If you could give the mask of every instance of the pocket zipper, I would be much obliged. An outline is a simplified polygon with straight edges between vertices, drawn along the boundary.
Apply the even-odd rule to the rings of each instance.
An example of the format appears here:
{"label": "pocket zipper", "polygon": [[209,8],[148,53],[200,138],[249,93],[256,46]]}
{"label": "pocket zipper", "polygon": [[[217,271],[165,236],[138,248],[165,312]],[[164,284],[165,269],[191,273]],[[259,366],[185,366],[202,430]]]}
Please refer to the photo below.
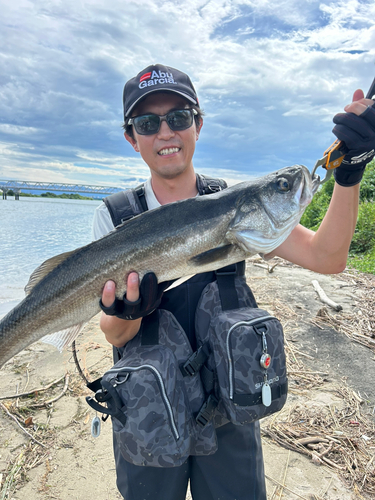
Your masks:
{"label": "pocket zipper", "polygon": [[252,326],[259,323],[273,319],[277,319],[275,317],[268,315],[264,316],[257,318],[252,319],[254,320],[245,321],[241,321],[234,324],[229,330],[227,335],[226,344],[226,348],[229,365],[229,395],[231,400],[233,400],[234,395],[234,391],[233,370],[234,370],[233,365],[232,359],[230,351],[230,337],[232,332],[236,327],[244,325],[247,326]]}
{"label": "pocket zipper", "polygon": [[122,367],[124,368],[113,370],[115,369],[108,370],[107,374],[108,373],[114,373],[118,374],[123,371],[129,372],[133,372],[138,371],[143,369],[147,369],[151,371],[156,377],[157,381],[162,397],[164,403],[167,409],[168,417],[176,442],[180,437],[174,420],[172,408],[170,402],[166,393],[162,378],[158,370],[154,366],[150,365],[143,365],[139,367]]}

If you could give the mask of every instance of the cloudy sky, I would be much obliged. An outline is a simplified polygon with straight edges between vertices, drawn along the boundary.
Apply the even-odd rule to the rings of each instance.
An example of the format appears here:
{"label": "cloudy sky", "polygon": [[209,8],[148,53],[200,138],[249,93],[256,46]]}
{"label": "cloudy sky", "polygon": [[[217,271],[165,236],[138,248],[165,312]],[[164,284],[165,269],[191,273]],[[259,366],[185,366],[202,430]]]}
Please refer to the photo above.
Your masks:
{"label": "cloudy sky", "polygon": [[0,179],[65,182],[128,187],[146,178],[148,169],[122,136],[122,92],[124,83],[149,64],[158,62],[187,72],[195,84],[206,118],[196,150],[194,166],[200,172],[224,177],[232,182],[239,181],[296,163],[303,163],[310,169],[334,139],[332,132],[332,116],[348,104],[356,87],[367,91],[375,75],[375,0],[318,1],[314,0],[118,0],[12,0],[0,0]]}

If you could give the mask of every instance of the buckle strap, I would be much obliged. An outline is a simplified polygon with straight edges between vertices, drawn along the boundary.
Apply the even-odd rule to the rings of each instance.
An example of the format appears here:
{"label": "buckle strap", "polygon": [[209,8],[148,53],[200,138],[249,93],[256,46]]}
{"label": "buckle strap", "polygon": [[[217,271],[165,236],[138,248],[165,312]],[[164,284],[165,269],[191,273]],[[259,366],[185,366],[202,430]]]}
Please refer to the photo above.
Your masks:
{"label": "buckle strap", "polygon": [[204,390],[206,394],[212,393],[214,391],[215,381],[216,380],[215,373],[209,369],[206,365],[203,365],[200,372],[200,376]]}
{"label": "buckle strap", "polygon": [[203,345],[199,347],[197,351],[192,354],[185,363],[180,366],[180,369],[184,377],[189,376],[194,376],[201,369],[208,357],[209,351],[208,353],[208,348],[207,344],[203,344]]}
{"label": "buckle strap", "polygon": [[96,393],[97,391],[102,389],[102,387],[101,383],[102,377],[99,378],[92,382],[88,382],[86,385],[91,391]]}
{"label": "buckle strap", "polygon": [[199,426],[203,428],[206,426],[213,417],[215,410],[218,405],[218,401],[214,395],[210,394],[208,398],[202,406],[196,418],[196,421]]}
{"label": "buckle strap", "polygon": [[234,264],[221,269],[216,272],[216,277],[218,286],[221,305],[223,311],[235,309],[239,309],[239,302],[237,293],[235,285],[235,278],[237,275],[237,266],[238,265]]}

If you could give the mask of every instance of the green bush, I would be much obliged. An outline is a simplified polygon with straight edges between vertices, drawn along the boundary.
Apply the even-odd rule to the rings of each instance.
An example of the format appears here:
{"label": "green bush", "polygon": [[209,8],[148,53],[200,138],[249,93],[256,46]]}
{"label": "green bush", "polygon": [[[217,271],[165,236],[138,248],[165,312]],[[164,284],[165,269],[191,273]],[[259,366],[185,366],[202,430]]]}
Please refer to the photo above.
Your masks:
{"label": "green bush", "polygon": [[[355,231],[350,248],[349,264],[362,272],[375,274],[375,159],[366,168],[360,187],[360,201],[357,225]],[[334,186],[334,179],[332,178],[321,186],[310,204],[305,211],[301,219],[301,224],[310,229],[316,231],[319,227],[326,213],[331,199]]]}
{"label": "green bush", "polygon": [[373,160],[366,168],[360,187],[360,197],[361,201],[375,201],[375,160]]}
{"label": "green bush", "polygon": [[363,253],[368,252],[375,247],[375,203],[365,201],[360,204],[357,223],[355,231],[350,248],[350,253]]}

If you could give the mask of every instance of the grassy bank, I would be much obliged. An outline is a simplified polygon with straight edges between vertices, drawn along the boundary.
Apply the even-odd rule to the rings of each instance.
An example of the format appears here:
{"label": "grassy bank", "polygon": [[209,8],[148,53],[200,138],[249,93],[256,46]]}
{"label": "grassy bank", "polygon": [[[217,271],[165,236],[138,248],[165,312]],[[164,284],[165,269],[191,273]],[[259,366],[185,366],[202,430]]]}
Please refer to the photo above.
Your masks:
{"label": "grassy bank", "polygon": [[[362,272],[375,274],[375,159],[367,167],[360,188],[360,202],[358,219],[353,239],[351,244],[348,264]],[[308,208],[306,210],[301,220],[301,224],[313,230],[317,230],[327,210],[333,192],[334,182],[333,177],[319,189]]]}
{"label": "grassy bank", "polygon": [[[73,193],[68,194],[64,193],[59,195],[51,192],[42,193],[37,195],[38,194],[34,194],[21,192],[19,197],[38,197],[53,198],[70,199],[87,200],[91,200],[95,199],[91,197],[87,197],[77,194],[71,194]],[[15,194],[13,190],[9,190],[6,195],[12,196],[16,195]]]}

